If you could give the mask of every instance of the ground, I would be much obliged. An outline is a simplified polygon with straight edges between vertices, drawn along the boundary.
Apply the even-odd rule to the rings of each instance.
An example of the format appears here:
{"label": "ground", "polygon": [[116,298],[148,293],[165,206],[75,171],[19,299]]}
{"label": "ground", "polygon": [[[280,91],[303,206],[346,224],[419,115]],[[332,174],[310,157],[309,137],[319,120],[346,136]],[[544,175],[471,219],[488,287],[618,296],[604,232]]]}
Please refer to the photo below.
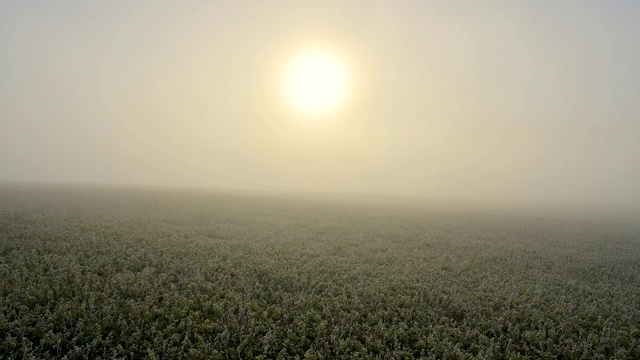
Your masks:
{"label": "ground", "polygon": [[464,209],[354,199],[127,188],[54,187],[3,185],[0,194],[0,358],[298,358],[488,358],[558,358],[577,359],[640,358],[640,225],[563,217]]}

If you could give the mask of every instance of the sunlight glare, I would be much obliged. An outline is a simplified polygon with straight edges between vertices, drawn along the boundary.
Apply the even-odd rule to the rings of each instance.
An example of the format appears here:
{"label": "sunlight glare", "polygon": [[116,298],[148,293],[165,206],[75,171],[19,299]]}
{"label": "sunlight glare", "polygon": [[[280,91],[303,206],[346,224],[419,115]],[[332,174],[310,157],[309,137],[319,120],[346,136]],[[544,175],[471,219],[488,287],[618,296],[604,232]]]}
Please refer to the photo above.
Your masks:
{"label": "sunlight glare", "polygon": [[345,100],[348,88],[348,75],[344,63],[335,55],[326,51],[315,49],[301,53],[293,59],[287,68],[285,83],[285,93],[290,103],[299,111],[307,115],[324,115],[338,108]]}

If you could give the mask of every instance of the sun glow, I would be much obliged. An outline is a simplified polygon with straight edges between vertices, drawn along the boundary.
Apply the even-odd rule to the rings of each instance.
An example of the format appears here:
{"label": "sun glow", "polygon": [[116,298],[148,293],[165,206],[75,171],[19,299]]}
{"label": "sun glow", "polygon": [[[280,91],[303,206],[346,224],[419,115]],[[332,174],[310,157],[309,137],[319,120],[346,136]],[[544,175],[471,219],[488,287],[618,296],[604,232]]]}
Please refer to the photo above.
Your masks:
{"label": "sun glow", "polygon": [[317,116],[325,115],[338,109],[345,101],[348,94],[349,76],[344,62],[337,56],[330,52],[319,49],[313,49],[301,53],[294,57],[286,69],[285,82],[285,94],[291,104],[300,112],[306,115]]}

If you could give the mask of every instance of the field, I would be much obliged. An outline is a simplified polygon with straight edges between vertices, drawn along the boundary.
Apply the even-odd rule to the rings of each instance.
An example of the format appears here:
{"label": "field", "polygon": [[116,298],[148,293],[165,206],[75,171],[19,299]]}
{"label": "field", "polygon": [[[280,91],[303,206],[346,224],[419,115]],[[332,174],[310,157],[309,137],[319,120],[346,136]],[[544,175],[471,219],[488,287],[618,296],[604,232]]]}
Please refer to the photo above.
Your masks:
{"label": "field", "polygon": [[0,192],[0,358],[111,358],[214,359],[291,358],[310,359],[355,358],[509,359],[516,358],[577,359],[640,359],[640,228],[639,224],[491,211],[481,211],[351,199],[158,190],[87,188],[44,188],[4,185]]}

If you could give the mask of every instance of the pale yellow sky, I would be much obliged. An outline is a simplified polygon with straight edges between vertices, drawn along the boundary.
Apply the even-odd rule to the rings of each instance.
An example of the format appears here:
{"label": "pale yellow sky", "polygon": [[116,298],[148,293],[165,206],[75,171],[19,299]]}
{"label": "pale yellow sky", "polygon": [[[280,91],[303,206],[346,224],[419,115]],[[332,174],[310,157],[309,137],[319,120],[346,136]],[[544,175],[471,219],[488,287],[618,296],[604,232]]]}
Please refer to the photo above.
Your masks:
{"label": "pale yellow sky", "polygon": [[[394,1],[358,2],[334,1],[179,1],[5,1],[0,4],[0,180],[162,185],[267,190],[374,193],[479,200],[640,202],[640,86],[639,5],[632,1],[607,2],[601,1],[442,1],[438,2]],[[312,120],[294,111],[282,91],[283,74],[292,57],[308,46],[324,46],[344,60],[349,77],[349,96],[336,112]]]}

